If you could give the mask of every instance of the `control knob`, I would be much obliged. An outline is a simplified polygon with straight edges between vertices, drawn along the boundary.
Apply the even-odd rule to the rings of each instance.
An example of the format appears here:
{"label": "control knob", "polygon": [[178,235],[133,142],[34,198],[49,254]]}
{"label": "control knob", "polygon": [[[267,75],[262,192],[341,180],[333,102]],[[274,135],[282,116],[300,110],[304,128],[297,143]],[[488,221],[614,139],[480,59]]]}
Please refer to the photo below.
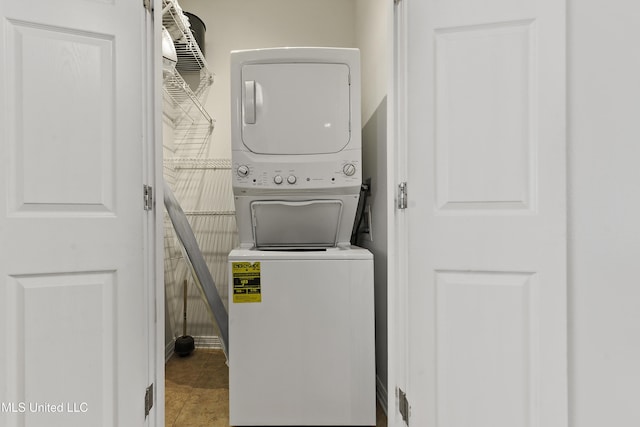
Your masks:
{"label": "control knob", "polygon": [[296,183],[297,179],[294,175],[289,175],[287,178],[287,182],[290,184],[294,184]]}
{"label": "control knob", "polygon": [[283,177],[279,175],[276,175],[273,180],[274,180],[274,183],[278,185],[282,184],[283,180]]}
{"label": "control knob", "polygon": [[237,169],[237,175],[240,177],[247,177],[250,171],[249,167],[245,165],[239,165]]}
{"label": "control knob", "polygon": [[352,176],[355,174],[356,170],[356,169],[355,165],[351,163],[348,163],[343,166],[343,173],[348,176]]}

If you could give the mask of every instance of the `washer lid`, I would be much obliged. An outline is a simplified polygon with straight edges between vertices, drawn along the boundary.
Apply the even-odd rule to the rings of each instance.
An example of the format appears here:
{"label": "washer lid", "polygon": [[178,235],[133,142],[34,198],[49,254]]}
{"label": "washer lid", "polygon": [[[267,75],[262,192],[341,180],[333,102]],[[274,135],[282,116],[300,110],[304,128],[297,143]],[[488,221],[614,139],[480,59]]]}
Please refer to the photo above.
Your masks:
{"label": "washer lid", "polygon": [[242,95],[242,139],[245,146],[252,152],[262,154],[322,154],[339,152],[350,142],[350,83],[349,68],[346,64],[332,63],[263,63],[244,65],[242,69],[241,89]]}
{"label": "washer lid", "polygon": [[341,200],[313,200],[300,202],[282,201],[255,201],[251,203],[251,210],[254,242],[257,248],[286,249],[325,248],[336,247],[343,205]]}

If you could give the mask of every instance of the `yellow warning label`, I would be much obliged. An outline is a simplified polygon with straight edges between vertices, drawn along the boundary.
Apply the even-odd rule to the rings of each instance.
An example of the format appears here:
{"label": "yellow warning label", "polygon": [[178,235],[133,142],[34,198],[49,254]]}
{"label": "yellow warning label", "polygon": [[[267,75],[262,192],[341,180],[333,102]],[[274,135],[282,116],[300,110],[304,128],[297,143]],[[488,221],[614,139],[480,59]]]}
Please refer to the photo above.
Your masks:
{"label": "yellow warning label", "polygon": [[232,265],[233,287],[233,303],[257,303],[261,302],[261,289],[260,266],[260,262],[233,262]]}

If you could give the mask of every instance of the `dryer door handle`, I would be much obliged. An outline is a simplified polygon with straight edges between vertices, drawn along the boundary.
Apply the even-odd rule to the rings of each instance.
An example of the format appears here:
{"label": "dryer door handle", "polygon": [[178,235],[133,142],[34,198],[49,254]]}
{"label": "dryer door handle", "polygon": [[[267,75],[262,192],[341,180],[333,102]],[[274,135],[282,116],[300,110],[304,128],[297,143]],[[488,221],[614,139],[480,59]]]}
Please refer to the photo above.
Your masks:
{"label": "dryer door handle", "polygon": [[244,100],[243,104],[244,112],[244,120],[245,124],[255,124],[256,120],[256,86],[254,80],[244,81]]}

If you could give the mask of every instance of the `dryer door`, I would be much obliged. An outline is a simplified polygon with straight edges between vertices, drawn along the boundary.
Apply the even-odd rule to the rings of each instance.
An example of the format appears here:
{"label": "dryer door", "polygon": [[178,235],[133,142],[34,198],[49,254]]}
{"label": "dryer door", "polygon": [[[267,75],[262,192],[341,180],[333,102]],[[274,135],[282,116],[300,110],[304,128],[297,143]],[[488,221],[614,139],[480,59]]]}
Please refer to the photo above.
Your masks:
{"label": "dryer door", "polygon": [[350,141],[350,86],[349,67],[345,64],[321,63],[274,63],[243,65],[242,70],[242,139],[245,146],[252,152],[262,154],[321,154],[340,152]]}

